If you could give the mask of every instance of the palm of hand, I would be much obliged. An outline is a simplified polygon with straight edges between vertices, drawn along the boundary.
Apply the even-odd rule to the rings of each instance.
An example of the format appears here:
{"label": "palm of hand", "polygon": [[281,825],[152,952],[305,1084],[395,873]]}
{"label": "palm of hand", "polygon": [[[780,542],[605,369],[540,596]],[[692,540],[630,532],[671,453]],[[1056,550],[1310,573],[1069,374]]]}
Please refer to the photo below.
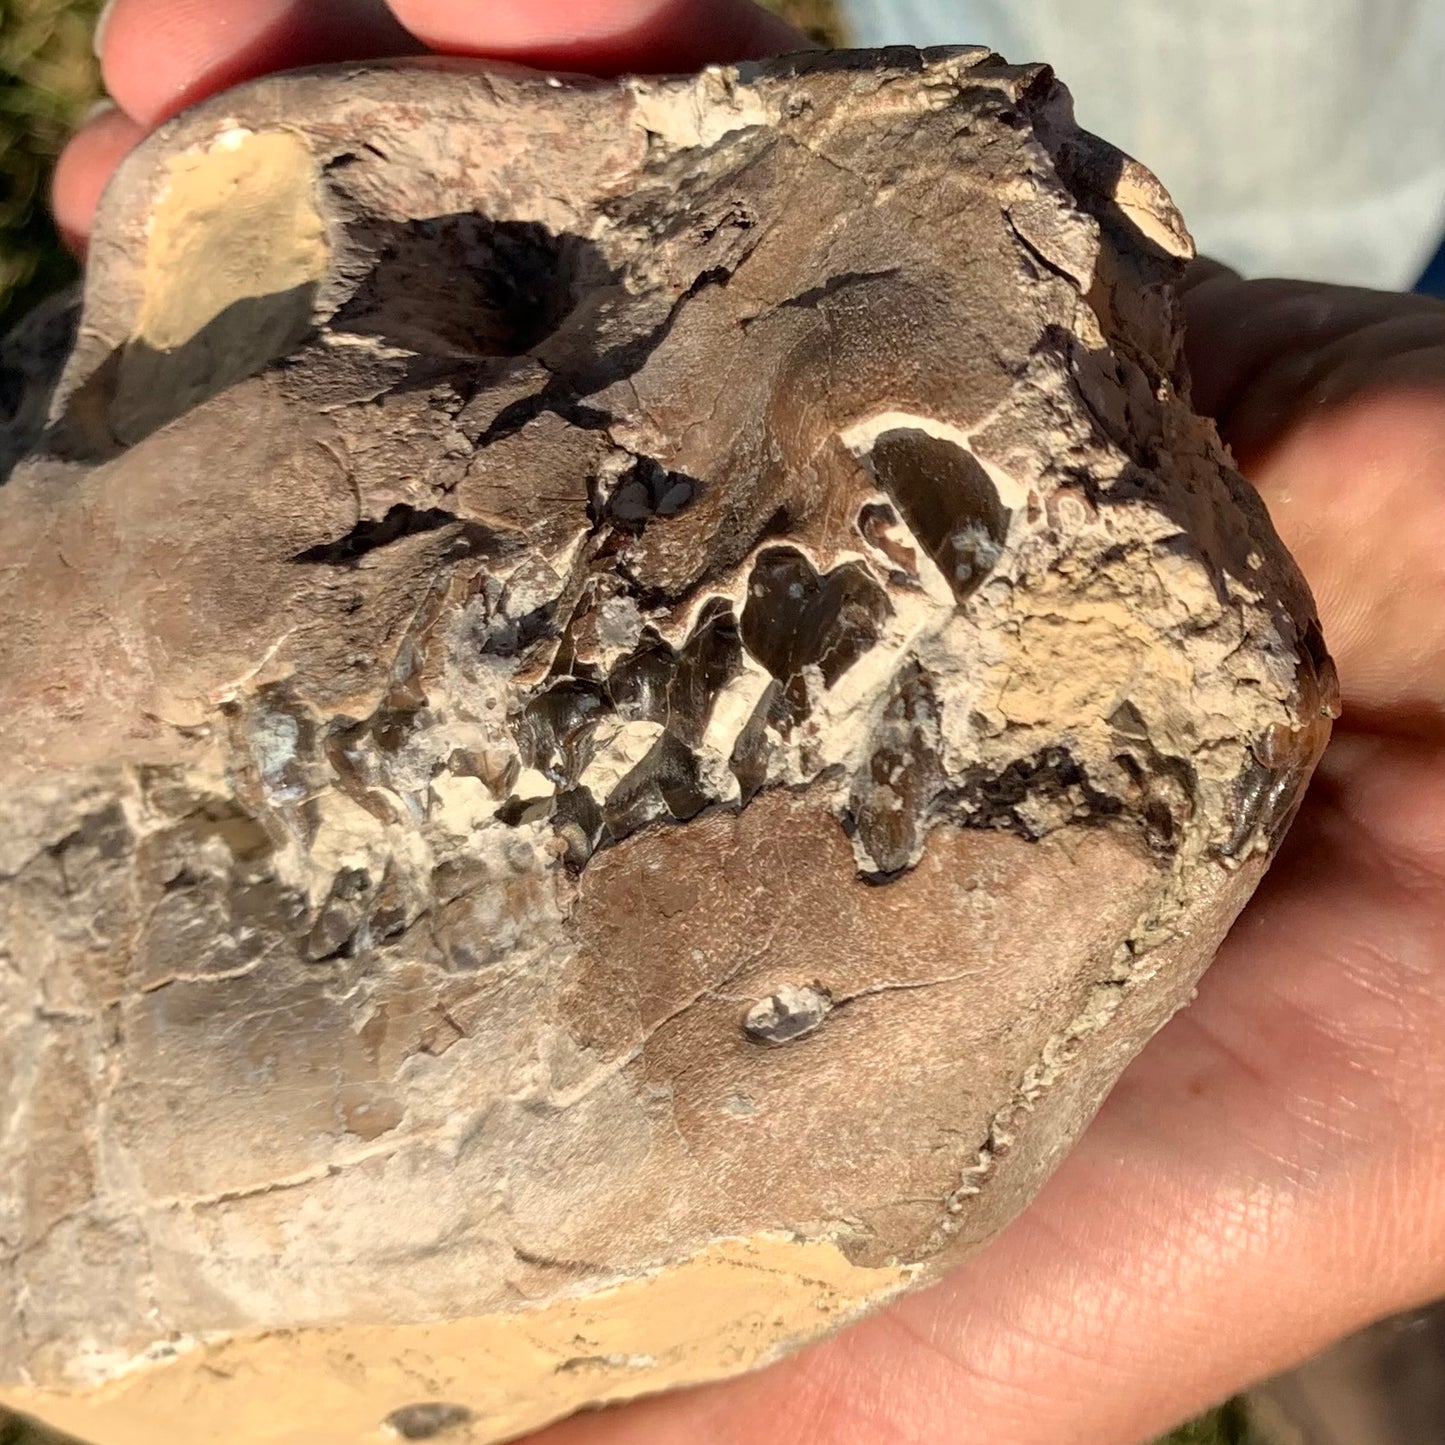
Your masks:
{"label": "palm of hand", "polygon": [[[1211,272],[1190,291],[1191,348],[1200,405],[1217,415],[1315,590],[1344,685],[1345,715],[1296,826],[1272,872],[1187,1010],[1140,1057],[1042,1196],[995,1244],[940,1285],[757,1377],[561,1424],[537,1445],[942,1445],[1127,1445],[1363,1322],[1445,1291],[1445,305],[1292,283],[1245,283]],[[72,236],[83,237],[99,186],[124,151],[163,115],[228,83],[282,66],[432,46],[586,68],[661,68],[784,45],[785,33],[742,0],[499,0],[479,8],[462,0],[356,0],[226,0],[224,24],[199,0],[120,0],[105,47],[107,79],[126,110],[96,121],[72,144],[57,181],[57,211]]]}
{"label": "palm of hand", "polygon": [[947,1441],[967,1445],[1105,1445],[1135,1441],[1371,1319],[1445,1293],[1445,404],[1445,306],[1413,298],[1211,275],[1190,293],[1191,347],[1201,403],[1217,414],[1314,586],[1344,682],[1345,715],[1280,858],[1187,1009],[1141,1055],[1041,1197],[994,1245],[937,1287],[764,1376],[549,1431],[546,1445],[674,1445],[706,1439],[728,1445],[881,1445]]}

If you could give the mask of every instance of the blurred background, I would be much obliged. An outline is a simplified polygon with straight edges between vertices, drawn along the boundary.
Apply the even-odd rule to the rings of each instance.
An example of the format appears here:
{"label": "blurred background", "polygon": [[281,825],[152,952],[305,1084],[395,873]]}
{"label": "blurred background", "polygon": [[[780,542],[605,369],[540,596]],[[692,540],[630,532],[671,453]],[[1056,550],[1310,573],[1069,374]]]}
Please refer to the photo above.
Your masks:
{"label": "blurred background", "polygon": [[[1445,0],[1055,0],[764,0],[825,44],[984,42],[1015,60],[1048,59],[1072,86],[1081,121],[1147,162],[1170,187],[1206,252],[1251,274],[1279,274],[1404,290],[1417,286],[1445,295]],[[0,331],[76,273],[49,220],[46,197],[50,170],[63,142],[101,95],[90,37],[102,0],[0,0]],[[1445,1445],[1445,1315],[1427,1311],[1375,1327],[1304,1368],[1180,1430],[1167,1445]],[[41,1445],[42,1437],[0,1411],[0,1445]]]}
{"label": "blurred background", "polygon": [[74,275],[72,263],[58,242],[45,205],[50,168],[63,142],[99,96],[99,80],[89,38],[102,0],[0,0],[0,331],[4,330],[37,299],[67,282]]}

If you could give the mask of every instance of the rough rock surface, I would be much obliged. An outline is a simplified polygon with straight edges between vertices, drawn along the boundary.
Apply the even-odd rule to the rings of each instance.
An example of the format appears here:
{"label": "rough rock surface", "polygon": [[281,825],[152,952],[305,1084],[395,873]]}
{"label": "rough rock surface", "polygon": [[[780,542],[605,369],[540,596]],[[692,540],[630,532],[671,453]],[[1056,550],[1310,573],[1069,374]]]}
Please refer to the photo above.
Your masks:
{"label": "rough rock surface", "polygon": [[9,378],[13,429],[31,448],[0,492],[0,1259],[0,1400],[108,1445],[139,1441],[347,1443],[391,1432],[496,1441],[583,1404],[750,1368],[927,1278],[993,1234],[1029,1199],[1141,1043],[1182,1003],[1265,866],[1328,732],[1333,686],[1308,594],[1257,502],[1186,401],[1172,288],[1191,242],[1146,171],[1077,128],[1051,72],[963,49],[812,55],[673,80],[590,83],[509,71],[372,68],[268,79],[182,116],[129,160],[106,202],[76,344],[45,411],[43,374]]}

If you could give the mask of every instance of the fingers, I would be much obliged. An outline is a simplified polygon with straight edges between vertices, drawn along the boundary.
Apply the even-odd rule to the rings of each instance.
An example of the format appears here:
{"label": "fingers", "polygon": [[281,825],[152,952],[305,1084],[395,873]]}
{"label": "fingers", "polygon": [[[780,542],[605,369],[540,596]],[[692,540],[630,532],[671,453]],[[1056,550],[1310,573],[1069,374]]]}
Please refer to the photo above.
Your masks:
{"label": "fingers", "polygon": [[421,47],[379,0],[206,0],[118,0],[107,19],[101,48],[103,73],[109,93],[133,119],[150,128],[186,106],[227,87],[272,71],[332,61],[414,53]]}
{"label": "fingers", "polygon": [[748,0],[495,0],[483,7],[470,0],[390,0],[397,15],[413,34],[441,52],[494,56],[527,63],[599,73],[692,69],[709,62],[753,58],[773,52],[804,48],[808,42],[790,27]]}
{"label": "fingers", "polygon": [[[1235,274],[1210,262],[1192,268],[1183,294],[1188,323],[1187,347],[1196,404],[1218,420],[1226,437],[1246,465],[1276,441],[1280,432],[1300,414],[1325,402],[1337,403],[1346,398],[1340,369],[1373,345],[1377,356],[1392,348],[1376,335],[1382,327],[1414,325],[1421,345],[1433,342],[1442,361],[1435,378],[1445,380],[1445,304],[1423,297],[1281,280],[1241,281]],[[1363,389],[1370,377],[1357,369],[1352,379]]]}
{"label": "fingers", "polygon": [[1244,282],[1220,272],[1207,274],[1185,293],[1189,356],[1197,405],[1213,414],[1314,590],[1326,638],[1340,667],[1348,723],[1418,736],[1445,736],[1445,551],[1437,541],[1445,532],[1445,305],[1425,298],[1285,281]]}
{"label": "fingers", "polygon": [[61,158],[53,185],[53,208],[63,235],[77,254],[84,251],[97,202],[120,160],[153,126],[180,109],[230,85],[275,70],[338,59],[409,53],[421,49],[380,0],[226,0],[114,0],[96,37],[106,83],[120,110],[89,123],[74,137]]}
{"label": "fingers", "polygon": [[1347,725],[1413,737],[1445,738],[1445,552],[1439,540],[1445,533],[1445,388],[1407,388],[1389,397],[1322,410],[1299,421],[1248,473],[1315,593],[1325,637],[1339,667]]}
{"label": "fingers", "polygon": [[225,86],[275,70],[330,61],[412,53],[424,46],[446,53],[496,57],[542,65],[600,72],[633,69],[654,71],[749,57],[806,44],[800,35],[747,0],[499,0],[480,6],[473,0],[395,0],[390,8],[381,0],[141,0],[117,0],[103,30],[102,58],[106,83],[114,99],[135,119],[149,126]]}
{"label": "fingers", "polygon": [[141,126],[117,109],[105,112],[90,121],[73,137],[60,158],[52,184],[52,208],[58,226],[68,245],[78,254],[83,254],[95,208],[107,182],[120,162],[145,134]]}
{"label": "fingers", "polygon": [[1198,256],[1188,267],[1183,279],[1179,284],[1180,294],[1185,294],[1207,282],[1223,279],[1238,280],[1242,279],[1238,273],[1224,264],[1206,256]]}

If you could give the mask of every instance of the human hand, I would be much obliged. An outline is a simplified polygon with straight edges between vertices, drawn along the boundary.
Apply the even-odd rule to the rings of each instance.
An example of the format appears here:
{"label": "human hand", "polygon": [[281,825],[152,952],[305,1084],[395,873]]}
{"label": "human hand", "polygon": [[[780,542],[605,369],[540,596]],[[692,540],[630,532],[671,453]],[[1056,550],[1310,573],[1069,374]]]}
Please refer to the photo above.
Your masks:
{"label": "human hand", "polygon": [[[1205,269],[1187,293],[1198,402],[1216,415],[1313,585],[1341,672],[1346,714],[1282,856],[1187,1009],[1144,1052],[1036,1203],[989,1248],[938,1285],[773,1369],[742,1380],[568,1421],[538,1438],[542,1445],[1126,1445],[1368,1320],[1445,1292],[1445,305],[1283,281],[1248,283]],[[443,49],[584,69],[662,69],[759,52],[789,37],[742,1],[632,0],[394,0],[409,32],[376,3],[308,0],[119,0],[105,43],[107,79],[126,111],[86,130],[65,157],[56,203],[72,234],[83,234],[99,179],[149,123],[227,83],[288,64],[417,50],[421,34]]]}
{"label": "human hand", "polygon": [[1203,263],[1186,291],[1197,404],[1216,416],[1313,586],[1341,674],[1345,712],[1282,854],[1186,1009],[1144,1050],[1038,1199],[1000,1238],[937,1286],[758,1376],[559,1425],[533,1442],[540,1445],[1132,1445],[1369,1321],[1445,1294],[1445,304],[1419,298],[1285,281],[1248,282]]}

